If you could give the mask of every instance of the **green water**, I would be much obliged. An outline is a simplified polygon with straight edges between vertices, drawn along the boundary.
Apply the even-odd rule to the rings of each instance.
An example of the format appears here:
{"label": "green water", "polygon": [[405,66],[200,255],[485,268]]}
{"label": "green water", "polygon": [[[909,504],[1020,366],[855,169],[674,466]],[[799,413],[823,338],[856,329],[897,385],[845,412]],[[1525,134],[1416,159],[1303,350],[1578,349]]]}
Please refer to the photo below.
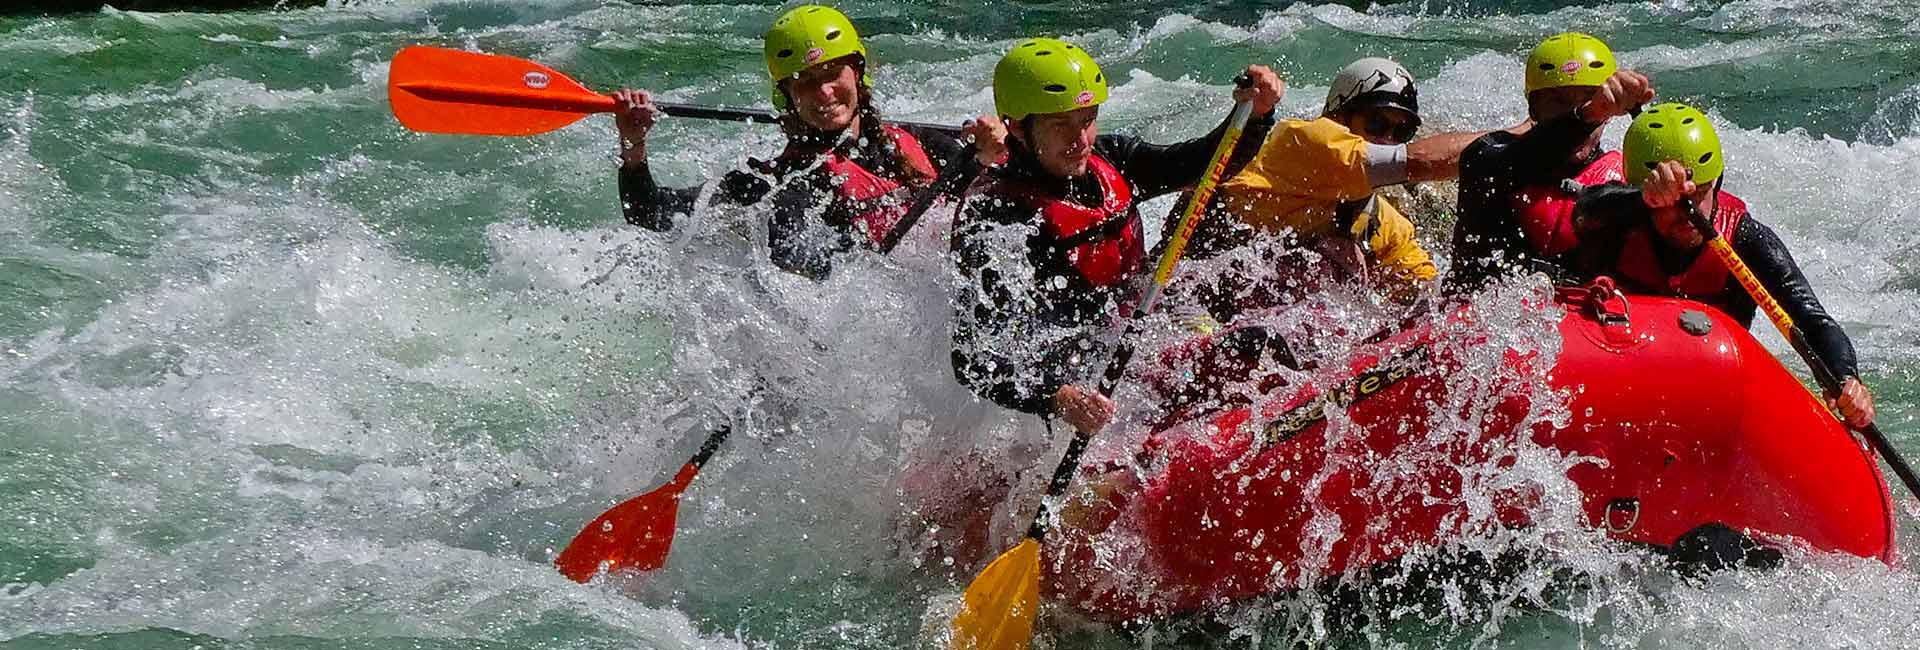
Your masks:
{"label": "green water", "polygon": [[[386,61],[402,45],[429,44],[532,57],[598,88],[647,87],[681,101],[757,106],[765,101],[758,38],[778,6],[397,0],[288,11],[211,14],[102,13],[0,19],[0,643],[10,648],[900,647],[920,641],[956,588],[889,553],[899,459],[914,457],[896,415],[1011,425],[962,401],[944,362],[944,297],[899,273],[804,290],[770,279],[787,307],[836,325],[739,344],[738,332],[764,329],[722,247],[689,246],[621,225],[614,192],[611,127],[603,116],[530,139],[435,136],[406,132],[386,113]],[[1881,403],[1880,425],[1910,454],[1919,454],[1920,236],[1920,3],[1783,0],[1676,2],[1554,6],[1548,3],[1410,3],[1379,7],[1242,2],[844,4],[868,38],[882,110],[899,119],[953,122],[988,110],[990,66],[1016,37],[1054,31],[1084,44],[1118,82],[1101,127],[1165,141],[1204,132],[1222,113],[1228,79],[1250,61],[1274,65],[1292,86],[1282,111],[1304,115],[1317,107],[1333,70],[1359,55],[1394,55],[1419,75],[1429,123],[1440,129],[1493,128],[1520,120],[1519,56],[1544,35],[1575,28],[1609,39],[1627,65],[1652,73],[1662,97],[1703,103],[1722,121],[1731,183],[1792,247],[1829,309],[1850,329]],[[1655,581],[1567,597],[1617,601],[1588,615],[1568,602],[1485,621],[1405,623],[1334,637],[1345,645],[1579,647],[1920,647],[1920,584],[1908,571],[1824,556],[1780,572],[1678,587]],[[810,338],[865,354],[842,365],[792,361],[798,392],[827,411],[778,414],[703,475],[669,568],[641,584],[575,586],[550,570],[553,550],[613,499],[654,486],[688,451],[726,381],[683,387],[677,376],[784,361]],[[666,182],[688,185],[778,145],[765,127],[670,120],[657,131],[654,162]],[[1058,625],[1059,647],[1126,646],[1111,630]],[[925,249],[903,262],[909,271],[941,266]],[[1424,237],[1445,241],[1443,214]]]}

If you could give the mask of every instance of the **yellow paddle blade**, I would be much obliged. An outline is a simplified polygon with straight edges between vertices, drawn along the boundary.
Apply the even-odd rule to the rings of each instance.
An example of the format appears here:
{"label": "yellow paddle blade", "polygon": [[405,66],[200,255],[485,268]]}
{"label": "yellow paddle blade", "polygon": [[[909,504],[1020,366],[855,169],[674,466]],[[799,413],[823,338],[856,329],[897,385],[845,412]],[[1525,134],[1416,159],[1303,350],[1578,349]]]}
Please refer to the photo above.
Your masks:
{"label": "yellow paddle blade", "polygon": [[951,650],[1027,650],[1039,604],[1039,543],[1028,537],[1017,546],[998,557],[969,585],[963,595],[962,607],[952,624]]}

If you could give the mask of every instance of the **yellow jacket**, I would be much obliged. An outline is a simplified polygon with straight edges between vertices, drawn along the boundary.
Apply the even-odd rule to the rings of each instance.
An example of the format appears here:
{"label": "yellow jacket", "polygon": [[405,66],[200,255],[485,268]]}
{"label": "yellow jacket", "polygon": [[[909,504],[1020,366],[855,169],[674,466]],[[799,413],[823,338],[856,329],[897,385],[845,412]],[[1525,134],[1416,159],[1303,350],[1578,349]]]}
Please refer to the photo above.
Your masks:
{"label": "yellow jacket", "polygon": [[1415,226],[1386,199],[1376,195],[1367,174],[1365,140],[1330,118],[1309,120],[1283,120],[1276,124],[1254,160],[1219,188],[1220,205],[1252,227],[1275,232],[1291,228],[1300,237],[1322,237],[1339,232],[1339,205],[1372,200],[1359,210],[1341,235],[1362,243],[1380,273],[1404,281],[1433,279],[1437,271],[1430,257],[1415,240]]}

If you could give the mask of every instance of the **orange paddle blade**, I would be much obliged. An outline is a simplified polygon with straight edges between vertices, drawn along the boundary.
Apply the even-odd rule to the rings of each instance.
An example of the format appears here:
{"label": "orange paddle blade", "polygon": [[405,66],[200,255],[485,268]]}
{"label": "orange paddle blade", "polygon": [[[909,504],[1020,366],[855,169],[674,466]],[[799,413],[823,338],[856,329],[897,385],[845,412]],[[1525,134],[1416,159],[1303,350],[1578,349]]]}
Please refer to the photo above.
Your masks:
{"label": "orange paddle blade", "polygon": [[1039,542],[1030,536],[993,561],[965,590],[960,612],[952,622],[949,650],[1026,650],[1029,646],[1039,603]]}
{"label": "orange paddle blade", "polygon": [[603,570],[610,573],[618,570],[649,571],[663,566],[672,544],[678,507],[682,494],[700,468],[697,464],[687,463],[667,485],[617,505],[589,523],[568,545],[554,561],[562,574],[577,582],[586,582]]}
{"label": "orange paddle blade", "polygon": [[613,98],[593,92],[564,75],[545,66],[519,58],[413,45],[398,52],[391,63],[388,88],[391,110],[403,125],[415,131],[483,135],[533,135],[564,127],[589,114],[617,110]]}

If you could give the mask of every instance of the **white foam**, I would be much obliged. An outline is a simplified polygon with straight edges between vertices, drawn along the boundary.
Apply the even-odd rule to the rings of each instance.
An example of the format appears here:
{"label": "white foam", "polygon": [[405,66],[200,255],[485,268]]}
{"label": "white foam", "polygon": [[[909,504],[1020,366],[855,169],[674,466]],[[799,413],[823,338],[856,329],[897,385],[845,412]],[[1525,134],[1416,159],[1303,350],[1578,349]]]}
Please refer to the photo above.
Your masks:
{"label": "white foam", "polygon": [[1920,82],[1898,92],[1880,103],[1872,114],[1860,128],[1859,140],[1866,143],[1880,145],[1892,145],[1903,139],[1920,138]]}
{"label": "white foam", "polygon": [[193,103],[193,110],[246,108],[270,111],[284,111],[337,105],[347,97],[364,92],[357,89],[345,91],[323,88],[269,89],[264,83],[226,77],[185,80],[179,88],[148,87],[130,95],[93,94],[79,99],[79,105],[90,110],[103,110],[155,104]]}
{"label": "white foam", "polygon": [[[739,648],[743,645],[703,635],[683,615],[667,610],[637,607],[618,594],[571,584],[549,568],[431,542],[387,543],[321,529],[281,528],[233,532],[222,538],[188,544],[171,552],[155,553],[105,532],[97,540],[106,552],[95,565],[47,587],[0,602],[0,639],[34,634],[89,634],[159,628],[230,638],[285,635],[330,639],[395,637],[488,640],[507,644],[556,619],[616,630],[652,648]],[[75,618],[64,614],[83,611],[114,621],[106,625],[91,617]]]}
{"label": "white foam", "polygon": [[1898,1],[1876,0],[1853,2],[1833,0],[1738,0],[1718,7],[1711,15],[1689,21],[1689,26],[1716,32],[1741,35],[1790,30],[1800,32],[1842,32],[1855,37],[1896,36],[1903,32],[1910,33],[1914,26],[1911,6]]}

